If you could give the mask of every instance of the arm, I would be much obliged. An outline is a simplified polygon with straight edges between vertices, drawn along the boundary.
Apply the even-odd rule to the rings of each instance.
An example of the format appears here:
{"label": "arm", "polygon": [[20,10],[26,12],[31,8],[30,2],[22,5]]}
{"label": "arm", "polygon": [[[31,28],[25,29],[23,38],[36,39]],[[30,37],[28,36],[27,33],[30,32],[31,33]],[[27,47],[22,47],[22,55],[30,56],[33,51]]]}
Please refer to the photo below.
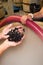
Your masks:
{"label": "arm", "polygon": [[[35,12],[37,13],[32,14],[31,19],[33,15],[33,18],[42,18],[43,16],[43,7],[39,10],[41,11]],[[28,15],[29,15],[29,14],[28,13]]]}
{"label": "arm", "polygon": [[[5,39],[9,36],[4,34],[6,33],[4,32],[8,32],[9,28],[12,27],[12,24],[8,25],[0,34],[0,41],[1,39]],[[1,44],[0,47],[0,54],[2,54],[2,52],[6,50],[9,46],[6,44],[7,42],[5,44],[5,42]]]}
{"label": "arm", "polygon": [[43,16],[43,6],[40,11],[33,14],[34,18],[42,18]]}
{"label": "arm", "polygon": [[0,55],[10,46],[6,45],[5,41],[4,44],[3,42],[0,46]]}
{"label": "arm", "polygon": [[43,16],[43,6],[40,11],[33,14],[30,14],[30,13],[27,15],[23,15],[21,18],[21,23],[26,24],[26,20],[28,19],[32,20],[32,18],[37,18],[35,19],[40,18],[42,18]]}

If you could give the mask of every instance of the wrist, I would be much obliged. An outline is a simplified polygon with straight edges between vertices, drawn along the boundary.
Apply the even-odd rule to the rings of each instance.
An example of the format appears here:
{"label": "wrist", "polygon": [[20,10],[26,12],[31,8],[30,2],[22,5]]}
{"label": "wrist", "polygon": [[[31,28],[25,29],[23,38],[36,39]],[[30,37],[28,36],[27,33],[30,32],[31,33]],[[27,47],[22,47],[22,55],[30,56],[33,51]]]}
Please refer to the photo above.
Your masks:
{"label": "wrist", "polygon": [[7,46],[6,43],[2,43],[0,46],[0,54],[1,54],[8,48],[9,48],[8,44]]}
{"label": "wrist", "polygon": [[3,45],[5,48],[6,49],[10,47],[5,41],[3,44]]}
{"label": "wrist", "polygon": [[30,18],[33,18],[34,17],[32,13],[27,14],[32,17]]}

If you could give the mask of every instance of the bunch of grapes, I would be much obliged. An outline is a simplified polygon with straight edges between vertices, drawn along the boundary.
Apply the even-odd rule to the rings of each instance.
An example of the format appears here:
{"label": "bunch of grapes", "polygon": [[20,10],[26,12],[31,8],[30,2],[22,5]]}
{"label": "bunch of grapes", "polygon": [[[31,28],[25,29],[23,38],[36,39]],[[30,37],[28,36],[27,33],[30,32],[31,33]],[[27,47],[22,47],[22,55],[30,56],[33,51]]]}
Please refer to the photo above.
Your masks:
{"label": "bunch of grapes", "polygon": [[[22,38],[24,35],[24,34],[19,32],[18,29],[19,28],[13,28],[15,29],[10,29],[12,30],[8,32],[7,35],[9,35],[8,40],[10,41],[19,42]],[[23,30],[24,32],[24,29]]]}

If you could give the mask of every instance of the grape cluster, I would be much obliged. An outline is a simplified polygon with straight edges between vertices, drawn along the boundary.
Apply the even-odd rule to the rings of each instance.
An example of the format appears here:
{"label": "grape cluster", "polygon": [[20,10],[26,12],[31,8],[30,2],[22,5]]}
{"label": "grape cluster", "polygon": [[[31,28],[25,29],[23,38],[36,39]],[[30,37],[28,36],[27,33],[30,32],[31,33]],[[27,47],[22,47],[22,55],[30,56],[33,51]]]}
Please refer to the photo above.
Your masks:
{"label": "grape cluster", "polygon": [[[11,41],[17,42],[21,40],[21,38],[25,35],[23,33],[21,34],[18,30],[18,28],[14,28],[16,29],[13,29],[6,34],[9,35],[8,40]],[[24,32],[24,29],[23,30]]]}

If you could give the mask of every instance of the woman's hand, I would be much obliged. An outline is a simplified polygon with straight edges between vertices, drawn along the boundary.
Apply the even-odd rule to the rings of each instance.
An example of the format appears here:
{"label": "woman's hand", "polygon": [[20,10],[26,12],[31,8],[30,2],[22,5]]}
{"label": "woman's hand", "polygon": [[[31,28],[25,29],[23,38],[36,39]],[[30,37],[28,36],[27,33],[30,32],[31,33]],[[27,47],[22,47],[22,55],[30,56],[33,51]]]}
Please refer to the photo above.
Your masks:
{"label": "woman's hand", "polygon": [[35,13],[34,14],[34,18],[37,18],[35,19],[39,18],[43,18],[43,6],[40,11]]}
{"label": "woman's hand", "polygon": [[[20,41],[18,42],[10,41],[9,42],[7,38],[4,42],[7,46],[8,44],[8,47],[12,46],[16,46],[20,44],[20,42],[21,44],[25,36],[25,33],[24,35]],[[21,33],[24,33],[23,28],[24,30],[23,26],[17,26],[15,27],[19,29],[17,30]]]}
{"label": "woman's hand", "polygon": [[7,38],[4,42],[4,45],[6,45],[6,47],[16,46],[20,44],[21,44],[25,37],[24,35],[22,39],[20,40],[22,41],[16,42],[12,41],[8,41],[8,40]]}
{"label": "woman's hand", "polygon": [[[7,38],[8,36],[6,36],[5,34],[8,33],[9,30],[10,30],[10,28],[12,25],[8,26],[6,29],[3,30],[3,38],[6,38],[6,40],[0,45],[0,56],[8,48],[12,46],[17,46],[17,45],[21,44],[25,37],[25,35],[21,39],[19,42],[11,41],[8,40],[8,38]],[[16,28],[18,28],[18,30],[20,33],[24,33],[23,28],[22,26],[16,26]],[[7,32],[5,33],[5,32]],[[11,28],[12,29],[12,28]],[[7,30],[7,31],[6,30]]]}
{"label": "woman's hand", "polygon": [[28,19],[32,20],[32,16],[28,14],[29,15],[23,15],[21,18],[21,20],[22,24],[26,24],[26,20]]}
{"label": "woman's hand", "polygon": [[1,39],[5,39],[9,37],[10,36],[6,35],[11,29],[11,28],[13,25],[14,24],[10,24],[5,28],[3,30],[1,34],[0,32],[0,37]]}

